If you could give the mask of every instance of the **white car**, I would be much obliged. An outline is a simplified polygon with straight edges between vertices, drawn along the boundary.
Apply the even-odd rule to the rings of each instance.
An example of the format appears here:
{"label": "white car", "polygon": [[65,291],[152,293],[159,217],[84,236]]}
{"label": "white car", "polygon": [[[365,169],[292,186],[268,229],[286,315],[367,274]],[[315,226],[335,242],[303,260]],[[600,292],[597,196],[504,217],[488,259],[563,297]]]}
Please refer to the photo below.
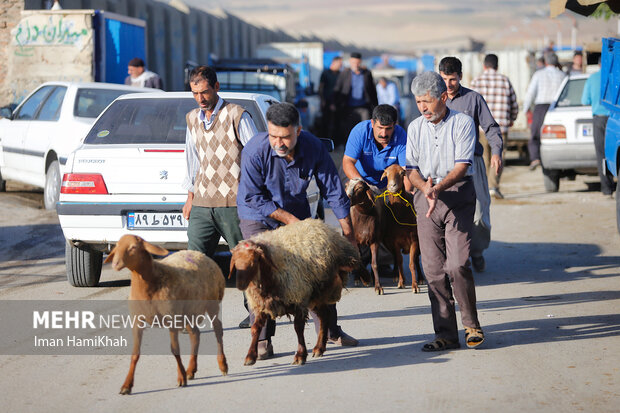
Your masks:
{"label": "white car", "polygon": [[593,120],[591,106],[582,105],[581,100],[582,92],[589,74],[580,74],[566,77],[545,117],[541,131],[541,145],[540,149],[545,189],[549,192],[557,192],[559,188],[560,178],[566,176],[570,177],[578,173],[596,174],[596,157],[593,138]]}
{"label": "white car", "polygon": [[[190,92],[161,92],[159,93],[126,95],[118,98],[99,117],[85,138],[83,144],[69,157],[57,209],[60,223],[66,240],[66,265],[68,281],[75,286],[96,286],[100,278],[103,252],[109,252],[122,235],[129,233],[137,235],[153,243],[172,250],[187,248],[187,222],[182,215],[182,208],[187,198],[187,191],[181,186],[186,172],[185,153],[186,113],[198,106]],[[252,117],[259,132],[267,131],[266,112],[271,103],[278,102],[271,96],[249,93],[220,92],[219,96],[230,102],[243,106]],[[314,212],[320,195],[315,183],[308,189],[308,198],[314,206]]]}
{"label": "white car", "polygon": [[36,186],[44,189],[44,204],[46,209],[54,209],[58,199],[62,175],[67,158],[84,137],[99,114],[118,96],[129,93],[154,91],[151,89],[140,89],[125,85],[102,83],[47,82],[37,88],[7,117],[0,120],[0,185],[4,190],[3,180],[9,179]]}

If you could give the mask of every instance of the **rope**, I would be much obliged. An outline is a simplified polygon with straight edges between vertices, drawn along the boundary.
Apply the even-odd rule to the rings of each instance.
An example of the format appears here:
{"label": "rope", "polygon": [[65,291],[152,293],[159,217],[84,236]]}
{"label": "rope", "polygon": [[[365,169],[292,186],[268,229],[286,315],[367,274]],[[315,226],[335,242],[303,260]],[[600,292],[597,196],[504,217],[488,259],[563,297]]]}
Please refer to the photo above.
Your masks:
{"label": "rope", "polygon": [[399,225],[408,226],[417,226],[417,223],[401,223],[396,217],[394,213],[387,202],[387,196],[390,195],[401,198],[404,201],[406,206],[410,208],[416,218],[418,217],[414,209],[412,204],[401,195],[402,190],[397,193],[393,193],[386,189],[382,194],[375,196],[375,200],[382,198],[384,199],[384,204],[388,209],[391,213],[394,219]]}

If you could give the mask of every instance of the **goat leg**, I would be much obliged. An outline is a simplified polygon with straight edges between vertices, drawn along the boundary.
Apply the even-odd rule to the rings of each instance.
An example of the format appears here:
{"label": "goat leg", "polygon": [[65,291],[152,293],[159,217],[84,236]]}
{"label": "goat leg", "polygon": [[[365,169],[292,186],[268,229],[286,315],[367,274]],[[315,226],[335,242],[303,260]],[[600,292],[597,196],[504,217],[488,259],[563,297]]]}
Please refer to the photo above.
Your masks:
{"label": "goat leg", "polygon": [[258,349],[258,341],[260,333],[267,320],[267,316],[264,312],[259,312],[256,316],[255,320],[251,328],[252,339],[248,353],[245,359],[244,365],[249,366],[254,365],[257,359]]}
{"label": "goat leg", "polygon": [[371,256],[371,267],[374,275],[375,283],[375,291],[378,295],[382,295],[384,292],[380,282],[378,264],[377,259],[378,261],[378,254],[379,244],[377,243],[370,244]]}
{"label": "goat leg", "polygon": [[171,351],[175,358],[177,363],[178,377],[177,382],[179,387],[187,387],[187,376],[186,371],[182,363],[178,338],[178,329],[171,328],[169,331],[170,335]]}
{"label": "goat leg", "polygon": [[143,329],[139,328],[135,326],[132,331],[133,335],[133,348],[129,371],[123,384],[120,391],[120,395],[126,395],[130,394],[133,386],[135,370],[138,361],[140,356],[140,350],[142,337],[143,333]]}
{"label": "goat leg", "polygon": [[188,323],[187,328],[190,337],[191,349],[191,354],[189,363],[186,371],[188,380],[193,380],[195,376],[197,369],[197,360],[198,350],[200,342],[200,332],[197,326],[191,327]]}
{"label": "goat leg", "polygon": [[218,366],[223,376],[227,375],[228,371],[228,367],[226,357],[224,353],[223,344],[223,329],[222,322],[219,316],[219,302],[217,305],[217,310],[207,310],[209,316],[213,321],[213,328],[218,347],[217,350],[217,356]]}
{"label": "goat leg", "polygon": [[394,255],[395,261],[395,266],[398,270],[398,281],[397,288],[400,289],[404,289],[405,287],[405,282],[403,266],[403,258],[402,253],[400,249],[396,248]]}
{"label": "goat leg", "polygon": [[328,336],[328,323],[329,311],[327,305],[320,305],[322,306],[317,306],[314,310],[317,315],[319,319],[320,324],[319,331],[316,344],[313,350],[313,357],[320,357],[325,353]]}
{"label": "goat leg", "polygon": [[418,271],[419,269],[419,256],[418,247],[417,243],[413,242],[410,244],[409,259],[409,266],[411,274],[412,282],[412,289],[413,293],[419,293],[420,291],[417,280],[419,275]]}
{"label": "goat leg", "polygon": [[294,327],[297,335],[298,343],[298,348],[294,358],[293,365],[302,365],[306,363],[307,355],[308,354],[305,342],[304,334],[304,330],[307,318],[307,310],[302,309],[298,309],[295,313],[294,322]]}

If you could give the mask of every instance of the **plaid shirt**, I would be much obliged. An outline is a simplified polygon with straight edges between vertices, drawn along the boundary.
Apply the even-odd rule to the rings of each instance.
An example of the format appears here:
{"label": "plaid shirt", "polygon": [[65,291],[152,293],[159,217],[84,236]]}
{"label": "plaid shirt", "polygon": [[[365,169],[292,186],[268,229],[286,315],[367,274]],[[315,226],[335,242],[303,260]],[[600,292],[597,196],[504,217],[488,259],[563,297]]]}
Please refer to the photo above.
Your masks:
{"label": "plaid shirt", "polygon": [[538,70],[533,75],[527,90],[524,102],[524,112],[528,111],[534,102],[535,105],[544,104],[551,104],[565,76],[564,72],[563,72],[554,66],[547,65],[545,68]]}
{"label": "plaid shirt", "polygon": [[508,78],[493,69],[488,68],[483,71],[482,75],[472,81],[471,87],[483,96],[494,118],[500,126],[502,134],[505,134],[516,119],[518,114],[518,105],[515,92]]}

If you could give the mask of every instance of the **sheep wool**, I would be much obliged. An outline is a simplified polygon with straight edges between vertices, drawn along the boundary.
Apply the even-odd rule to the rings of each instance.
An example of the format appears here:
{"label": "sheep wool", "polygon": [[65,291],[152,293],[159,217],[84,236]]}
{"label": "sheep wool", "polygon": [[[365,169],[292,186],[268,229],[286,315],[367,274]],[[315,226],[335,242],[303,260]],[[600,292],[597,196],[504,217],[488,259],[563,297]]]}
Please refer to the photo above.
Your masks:
{"label": "sheep wool", "polygon": [[[286,307],[293,305],[311,309],[316,300],[330,304],[340,300],[342,285],[346,285],[348,273],[341,268],[354,268],[359,260],[359,252],[348,240],[334,229],[320,220],[307,219],[277,228],[278,229],[257,234],[251,240],[267,248],[275,267],[272,274],[274,284],[279,285],[279,297],[274,297],[281,305],[265,305],[265,298],[256,284],[251,282],[246,292],[249,305],[254,310],[260,309],[274,318],[287,314]],[[336,282],[339,286],[334,288]],[[328,292],[329,296],[324,295]]]}

